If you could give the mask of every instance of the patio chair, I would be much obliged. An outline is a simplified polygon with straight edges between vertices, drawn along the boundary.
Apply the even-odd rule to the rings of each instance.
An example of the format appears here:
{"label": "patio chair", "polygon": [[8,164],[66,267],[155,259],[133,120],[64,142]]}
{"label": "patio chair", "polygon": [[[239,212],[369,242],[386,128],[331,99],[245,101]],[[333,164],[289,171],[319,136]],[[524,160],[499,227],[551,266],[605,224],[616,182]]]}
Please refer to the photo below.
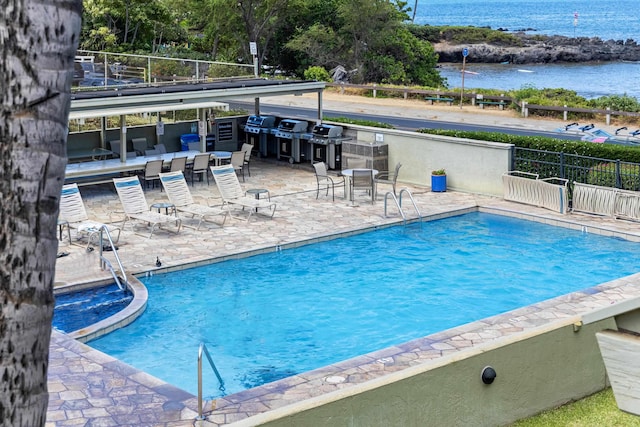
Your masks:
{"label": "patio chair", "polygon": [[246,220],[248,221],[253,213],[261,209],[270,209],[270,218],[273,218],[276,208],[276,204],[267,199],[258,199],[246,195],[241,186],[233,166],[231,165],[223,165],[221,166],[211,166],[210,169],[216,183],[219,191],[223,200],[223,208],[226,208],[230,216],[233,217],[231,213],[231,206],[237,205],[243,208],[248,208],[249,214]]}
{"label": "patio chair", "polygon": [[179,217],[150,211],[149,206],[145,198],[143,189],[137,176],[131,176],[133,177],[113,178],[115,187],[124,210],[125,218],[123,222],[122,229],[129,220],[135,233],[133,222],[140,222],[150,227],[150,232],[147,238],[150,238],[155,230],[165,224],[170,223],[174,223],[177,228],[176,233],[180,232],[181,224],[181,220]]}
{"label": "patio chair", "polygon": [[377,196],[377,184],[388,184],[392,186],[393,195],[397,195],[396,190],[396,184],[399,171],[402,165],[399,161],[395,166],[395,170],[393,172],[387,171],[381,171],[374,177],[374,181],[376,185],[376,198]]}
{"label": "patio chair", "polygon": [[155,188],[155,183],[160,181],[159,174],[162,170],[164,161],[161,159],[157,160],[153,160],[147,161],[143,172],[140,177],[143,181],[145,183],[145,187],[148,188],[150,183],[152,184],[152,188]]}
{"label": "patio chair", "polygon": [[193,199],[182,171],[179,170],[160,174],[160,179],[163,186],[170,201],[179,212],[191,215],[192,218],[198,218],[198,223],[195,229],[198,230],[203,220],[221,215],[223,216],[222,223],[217,224],[222,226],[226,220],[227,212],[219,208],[212,207],[205,205],[195,203]]}
{"label": "patio chair", "polygon": [[163,168],[164,173],[165,172],[172,172],[181,171],[184,175],[186,171],[187,167],[187,160],[188,160],[186,156],[182,156],[180,157],[174,157],[171,161],[169,166]]}
{"label": "patio chair", "polygon": [[242,175],[243,182],[245,182],[244,170],[245,160],[245,153],[242,151],[233,151],[231,157],[231,164],[233,168],[237,173]]}
{"label": "patio chair", "polygon": [[246,166],[248,176],[252,176],[250,174],[250,166],[251,154],[254,146],[252,144],[244,143],[242,146],[241,151],[243,151],[245,155],[244,158],[244,166]]}
{"label": "patio chair", "polygon": [[330,188],[332,192],[332,198],[335,202],[335,185],[342,185],[345,191],[345,182],[344,178],[330,177],[327,172],[327,168],[324,162],[313,163],[313,165],[317,182],[317,189],[316,200],[319,196],[320,189],[326,189],[326,194],[327,196]]}
{"label": "patio chair", "polygon": [[[91,220],[88,217],[82,197],[77,184],[73,183],[64,185],[62,189],[59,210],[59,220],[65,221],[68,228],[76,230],[76,239],[79,240],[85,236],[87,239],[87,249],[92,244],[98,243],[98,239],[101,232],[100,228],[105,225],[110,235],[115,236],[114,243],[119,241],[121,229],[111,225],[107,225],[100,222]],[[71,239],[70,233],[69,238]]]}
{"label": "patio chair", "polygon": [[190,170],[191,181],[192,185],[195,183],[194,176],[199,174],[201,183],[203,180],[203,175],[206,176],[207,181],[207,185],[209,185],[209,171],[210,153],[203,153],[195,156],[192,166]]}
{"label": "patio chair", "polygon": [[369,169],[354,169],[351,178],[351,185],[350,187],[352,204],[354,201],[355,190],[366,190],[371,196],[371,202],[373,205],[375,194],[375,183],[373,177],[373,170]]}
{"label": "patio chair", "polygon": [[164,144],[155,144],[154,147],[160,154],[164,154],[167,153],[166,148]]}
{"label": "patio chair", "polygon": [[134,138],[131,140],[134,151],[136,151],[137,155],[143,155],[149,149],[146,138]]}

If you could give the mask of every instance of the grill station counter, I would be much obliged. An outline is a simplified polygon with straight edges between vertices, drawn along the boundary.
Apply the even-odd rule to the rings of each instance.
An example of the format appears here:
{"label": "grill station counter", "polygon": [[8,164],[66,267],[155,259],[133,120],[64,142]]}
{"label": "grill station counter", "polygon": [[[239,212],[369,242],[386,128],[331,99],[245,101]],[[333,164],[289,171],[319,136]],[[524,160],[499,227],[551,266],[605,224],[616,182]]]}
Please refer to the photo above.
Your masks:
{"label": "grill station counter", "polygon": [[319,124],[313,127],[312,136],[310,142],[312,149],[312,161],[316,162],[320,161],[325,162],[330,169],[342,169],[341,154],[341,145],[343,141],[352,139],[348,137],[342,137],[343,128],[340,126],[324,124]]}
{"label": "grill station counter", "polygon": [[310,158],[309,154],[308,143],[309,135],[305,134],[309,125],[308,122],[290,119],[283,119],[279,124],[275,134],[277,142],[277,159],[288,158],[290,163],[305,161]]}
{"label": "grill station counter", "polygon": [[253,115],[248,117],[247,121],[244,126],[244,131],[246,135],[246,142],[253,145],[255,147],[259,147],[259,152],[262,157],[267,157],[268,153],[268,145],[269,135],[271,135],[275,127],[275,116],[261,116]]}

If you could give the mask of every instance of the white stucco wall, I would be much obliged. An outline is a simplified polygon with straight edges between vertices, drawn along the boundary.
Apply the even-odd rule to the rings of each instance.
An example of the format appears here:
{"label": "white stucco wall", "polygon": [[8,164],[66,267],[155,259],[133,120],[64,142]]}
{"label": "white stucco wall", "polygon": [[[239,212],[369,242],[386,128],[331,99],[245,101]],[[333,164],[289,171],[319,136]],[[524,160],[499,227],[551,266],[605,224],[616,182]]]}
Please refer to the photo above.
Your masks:
{"label": "white stucco wall", "polygon": [[514,145],[425,134],[414,132],[355,126],[350,125],[344,132],[345,136],[350,136],[360,142],[376,144],[376,134],[382,135],[383,143],[389,145],[389,167],[392,171],[397,161],[403,164],[397,181],[430,187],[431,170],[446,169],[448,188],[453,190],[500,196],[502,195],[502,174],[509,171],[511,163],[511,150]]}

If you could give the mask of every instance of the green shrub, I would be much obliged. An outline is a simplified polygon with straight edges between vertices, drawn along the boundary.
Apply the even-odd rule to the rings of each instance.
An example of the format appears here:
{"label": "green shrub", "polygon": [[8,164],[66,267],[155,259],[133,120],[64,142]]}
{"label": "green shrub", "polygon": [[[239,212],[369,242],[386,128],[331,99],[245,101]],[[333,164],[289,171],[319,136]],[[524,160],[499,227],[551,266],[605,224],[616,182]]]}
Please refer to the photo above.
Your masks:
{"label": "green shrub", "polygon": [[371,121],[369,120],[355,119],[344,117],[328,117],[326,116],[322,119],[324,120],[341,123],[356,125],[373,127],[390,129],[394,129],[393,125],[387,123]]}
{"label": "green shrub", "polygon": [[308,69],[304,71],[304,79],[307,80],[322,81],[327,82],[331,82],[331,78],[328,71],[322,67],[318,66],[313,66],[308,68]]}

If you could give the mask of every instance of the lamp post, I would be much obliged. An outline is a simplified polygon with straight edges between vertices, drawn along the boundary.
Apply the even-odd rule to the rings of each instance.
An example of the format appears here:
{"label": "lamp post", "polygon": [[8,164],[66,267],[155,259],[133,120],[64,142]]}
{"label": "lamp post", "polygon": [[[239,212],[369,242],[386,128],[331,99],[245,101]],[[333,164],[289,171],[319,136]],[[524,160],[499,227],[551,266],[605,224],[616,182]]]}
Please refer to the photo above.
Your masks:
{"label": "lamp post", "polygon": [[462,109],[464,93],[464,86],[465,72],[466,58],[468,55],[468,50],[467,48],[463,48],[462,52],[463,58],[463,62],[462,69],[461,74],[462,72],[461,94],[460,101],[460,109]]}

